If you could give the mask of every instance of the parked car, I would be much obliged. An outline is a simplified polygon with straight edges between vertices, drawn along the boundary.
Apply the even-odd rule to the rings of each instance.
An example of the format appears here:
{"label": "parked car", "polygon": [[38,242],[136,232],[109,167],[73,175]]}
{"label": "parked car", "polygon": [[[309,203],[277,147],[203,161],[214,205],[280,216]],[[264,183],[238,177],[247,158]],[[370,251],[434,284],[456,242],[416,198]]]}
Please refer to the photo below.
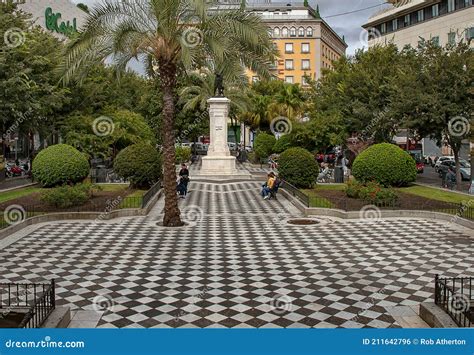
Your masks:
{"label": "parked car", "polygon": [[435,168],[435,172],[439,172],[439,166],[440,166],[442,162],[447,161],[454,161],[454,156],[441,156],[443,157],[439,157],[436,162],[434,168]]}
{"label": "parked car", "polygon": [[[462,180],[470,180],[471,178],[471,168],[470,164],[466,161],[461,159],[460,164],[460,171]],[[449,160],[444,160],[440,165],[438,169],[438,173],[441,178],[443,174],[447,173],[449,167],[452,167],[454,170],[456,166],[455,161]]]}

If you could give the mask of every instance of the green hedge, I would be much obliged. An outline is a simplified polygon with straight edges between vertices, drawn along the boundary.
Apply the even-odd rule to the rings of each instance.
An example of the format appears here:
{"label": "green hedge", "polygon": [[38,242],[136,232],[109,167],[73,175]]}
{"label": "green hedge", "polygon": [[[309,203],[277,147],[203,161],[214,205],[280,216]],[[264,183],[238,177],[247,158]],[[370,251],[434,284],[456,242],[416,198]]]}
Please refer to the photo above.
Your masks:
{"label": "green hedge", "polygon": [[359,182],[366,183],[371,181],[375,181],[384,186],[404,186],[411,182],[415,181],[417,174],[415,161],[407,152],[395,145],[387,143],[382,143],[371,146],[360,154],[355,160],[352,167],[352,174]]}
{"label": "green hedge", "polygon": [[283,135],[277,140],[273,147],[273,152],[279,154],[290,148],[292,145],[291,135]]}
{"label": "green hedge", "polygon": [[58,144],[49,147],[39,152],[32,164],[32,172],[35,180],[39,181],[44,187],[53,187],[59,185],[75,183],[83,181],[89,174],[90,167],[86,156],[75,148],[69,145],[63,144]]}
{"label": "green hedge", "polygon": [[302,188],[311,188],[316,183],[319,172],[319,167],[313,155],[307,149],[296,147],[288,149],[281,154],[278,161],[278,169],[280,178],[297,187]]}
{"label": "green hedge", "polygon": [[41,195],[40,199],[47,204],[59,208],[69,208],[69,207],[82,205],[88,201],[92,196],[92,192],[93,186],[90,184],[78,184],[73,186],[66,185],[59,187],[54,188],[44,191]]}
{"label": "green hedge", "polygon": [[256,154],[259,159],[265,159],[267,158],[272,154],[273,148],[276,142],[276,140],[274,136],[266,133],[259,133],[255,139],[254,144],[254,150]]}
{"label": "green hedge", "polygon": [[158,181],[162,175],[162,161],[160,153],[151,145],[144,143],[139,143],[128,147],[119,152],[114,162],[114,172],[123,178],[129,180],[132,187],[141,188],[148,188]]}

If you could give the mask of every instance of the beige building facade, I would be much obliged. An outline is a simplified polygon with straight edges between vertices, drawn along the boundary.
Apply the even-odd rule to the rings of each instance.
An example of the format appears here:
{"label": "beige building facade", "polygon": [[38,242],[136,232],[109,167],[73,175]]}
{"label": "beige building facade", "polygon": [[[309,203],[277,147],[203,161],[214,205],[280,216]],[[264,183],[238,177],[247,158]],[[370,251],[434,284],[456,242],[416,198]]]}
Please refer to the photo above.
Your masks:
{"label": "beige building facade", "polygon": [[[319,9],[314,9],[305,3],[272,3],[255,4],[246,4],[246,10],[257,13],[268,27],[269,34],[279,53],[279,57],[272,68],[275,77],[288,83],[306,85],[306,77],[316,80],[322,77],[323,69],[332,69],[332,63],[345,54],[347,46],[343,38],[338,35],[320,16]],[[249,72],[249,76],[254,82],[260,78]]]}
{"label": "beige building facade", "polygon": [[409,45],[415,48],[422,39],[434,41],[443,47],[449,44],[455,44],[461,41],[470,41],[474,36],[474,0],[390,0],[390,5],[372,16],[363,27],[368,31],[369,41],[369,47],[379,44],[395,43],[400,48]]}

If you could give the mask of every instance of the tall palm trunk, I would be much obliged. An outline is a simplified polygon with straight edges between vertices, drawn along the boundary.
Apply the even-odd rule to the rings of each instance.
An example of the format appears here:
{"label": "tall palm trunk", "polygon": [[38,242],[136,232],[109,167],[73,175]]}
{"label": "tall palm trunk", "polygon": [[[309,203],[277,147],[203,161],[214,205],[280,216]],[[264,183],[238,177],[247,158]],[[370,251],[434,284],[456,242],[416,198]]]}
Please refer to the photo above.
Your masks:
{"label": "tall palm trunk", "polygon": [[163,94],[163,130],[162,134],[164,163],[164,177],[165,203],[165,208],[163,222],[164,226],[174,227],[183,225],[180,216],[180,212],[178,206],[178,200],[176,192],[176,176],[175,153],[175,145],[174,128],[175,112],[174,91],[176,84],[176,67],[173,63],[161,62],[159,65],[161,83],[161,87]]}

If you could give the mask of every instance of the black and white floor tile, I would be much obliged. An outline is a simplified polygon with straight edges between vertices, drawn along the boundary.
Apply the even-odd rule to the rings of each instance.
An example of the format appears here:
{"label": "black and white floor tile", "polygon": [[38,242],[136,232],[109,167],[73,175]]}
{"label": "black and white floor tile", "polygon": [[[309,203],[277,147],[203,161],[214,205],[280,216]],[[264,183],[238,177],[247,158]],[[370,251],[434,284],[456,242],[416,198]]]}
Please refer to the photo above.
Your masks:
{"label": "black and white floor tile", "polygon": [[366,327],[383,328],[399,326],[386,309],[392,306],[417,304],[433,298],[433,280],[436,273],[446,276],[474,275],[474,245],[472,235],[455,228],[445,228],[445,222],[419,219],[404,219],[348,221],[328,220],[313,226],[289,226],[286,219],[299,215],[281,195],[278,200],[264,201],[259,195],[260,184],[256,182],[221,184],[191,182],[189,196],[180,202],[187,225],[177,229],[167,229],[157,225],[162,206],[158,204],[150,216],[103,222],[66,222],[50,223],[42,226],[0,250],[1,282],[45,281],[56,278],[58,305],[69,305],[73,310],[104,310],[99,327],[325,327]]}

